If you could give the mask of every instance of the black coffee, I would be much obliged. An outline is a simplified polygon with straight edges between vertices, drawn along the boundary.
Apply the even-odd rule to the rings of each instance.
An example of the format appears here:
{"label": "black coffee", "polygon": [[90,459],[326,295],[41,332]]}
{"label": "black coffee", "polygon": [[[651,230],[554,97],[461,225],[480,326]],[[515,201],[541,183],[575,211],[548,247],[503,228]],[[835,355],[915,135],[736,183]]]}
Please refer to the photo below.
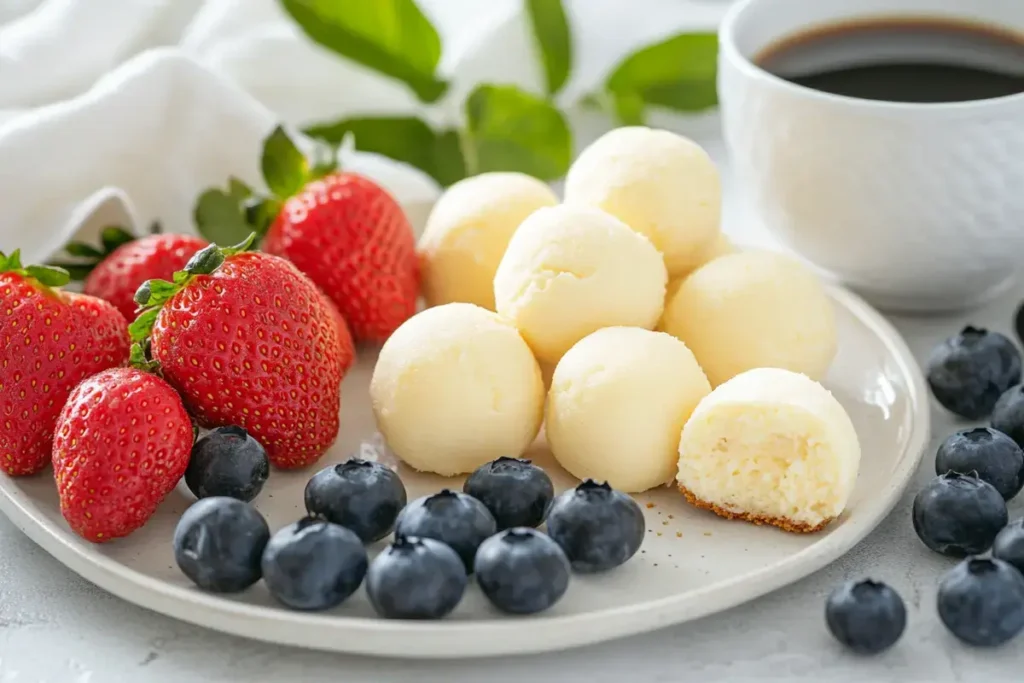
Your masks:
{"label": "black coffee", "polygon": [[957,102],[995,98],[1024,92],[1024,35],[980,25],[918,19],[889,19],[836,25],[814,30],[776,44],[759,56],[757,62],[768,71],[791,82],[824,92],[864,99],[919,103]]}

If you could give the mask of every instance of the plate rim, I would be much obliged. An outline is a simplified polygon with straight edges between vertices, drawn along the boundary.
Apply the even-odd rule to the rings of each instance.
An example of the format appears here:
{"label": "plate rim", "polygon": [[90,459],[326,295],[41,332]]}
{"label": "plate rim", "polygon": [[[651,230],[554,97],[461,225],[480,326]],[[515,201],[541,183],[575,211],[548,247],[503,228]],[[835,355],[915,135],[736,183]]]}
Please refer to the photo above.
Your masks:
{"label": "plate rim", "polygon": [[[906,379],[911,408],[911,432],[902,453],[902,466],[894,472],[882,495],[864,501],[865,514],[848,521],[823,539],[781,561],[712,585],[661,598],[581,614],[426,622],[404,621],[297,612],[246,603],[161,581],[131,568],[103,554],[39,512],[37,507],[26,501],[14,478],[0,476],[0,510],[30,539],[72,571],[102,589],[140,607],[212,630],[275,644],[316,650],[398,658],[448,659],[536,653],[586,645],[647,632],[721,612],[773,592],[818,571],[847,553],[889,516],[919,466],[930,437],[931,419],[926,383],[912,352],[893,325],[856,294],[835,285],[825,284],[830,299],[845,308],[880,339]],[[520,639],[528,629],[535,633],[526,644]]]}

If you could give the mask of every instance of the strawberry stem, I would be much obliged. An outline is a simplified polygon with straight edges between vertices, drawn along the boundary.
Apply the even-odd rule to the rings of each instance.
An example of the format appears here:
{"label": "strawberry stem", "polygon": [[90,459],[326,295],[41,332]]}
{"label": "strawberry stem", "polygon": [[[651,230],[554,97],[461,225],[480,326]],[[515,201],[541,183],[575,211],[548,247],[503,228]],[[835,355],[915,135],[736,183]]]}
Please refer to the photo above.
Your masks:
{"label": "strawberry stem", "polygon": [[70,280],[70,275],[66,269],[57,266],[43,265],[32,265],[24,266],[21,262],[20,249],[17,249],[8,256],[4,252],[0,252],[0,272],[12,272],[35,281],[44,288],[57,287],[67,284]]}

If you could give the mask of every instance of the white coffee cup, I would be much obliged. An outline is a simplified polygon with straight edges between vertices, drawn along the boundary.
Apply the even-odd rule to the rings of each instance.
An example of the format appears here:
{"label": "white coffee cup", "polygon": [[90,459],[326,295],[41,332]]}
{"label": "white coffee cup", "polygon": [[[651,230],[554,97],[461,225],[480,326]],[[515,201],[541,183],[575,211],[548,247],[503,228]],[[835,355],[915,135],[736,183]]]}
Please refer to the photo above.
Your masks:
{"label": "white coffee cup", "polygon": [[[781,41],[818,28],[880,18],[926,18],[987,25],[1024,34],[1024,0],[742,0],[730,9],[720,29],[719,88],[724,125],[736,180],[764,225],[782,242],[818,269],[834,276],[881,307],[893,310],[949,310],[976,305],[1008,286],[1024,255],[1024,93],[977,101],[931,104],[890,102],[838,96],[797,85],[770,74],[756,64],[757,57]],[[898,53],[866,56],[877,59],[899,57]],[[864,63],[863,54],[852,61],[832,67]]]}

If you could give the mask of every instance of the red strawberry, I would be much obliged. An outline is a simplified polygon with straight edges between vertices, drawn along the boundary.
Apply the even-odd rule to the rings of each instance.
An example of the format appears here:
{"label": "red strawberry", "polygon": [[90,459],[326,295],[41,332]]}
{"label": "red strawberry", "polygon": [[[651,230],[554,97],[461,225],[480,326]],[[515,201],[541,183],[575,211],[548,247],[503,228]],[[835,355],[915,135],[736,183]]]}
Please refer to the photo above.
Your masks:
{"label": "red strawberry", "polygon": [[184,474],[193,442],[192,426],[180,398],[168,383],[156,376],[135,368],[116,368],[104,371],[85,380],[73,390],[57,422],[53,448],[54,471],[63,515],[74,532],[91,542],[104,542],[128,535],[145,524]]}
{"label": "red strawberry", "polygon": [[339,339],[341,351],[339,359],[342,369],[342,375],[344,376],[355,361],[355,351],[353,339],[346,322],[337,308],[330,299],[324,295],[324,302],[330,310],[331,314],[335,321],[338,328]]}
{"label": "red strawberry", "polygon": [[75,385],[85,378],[108,368],[122,365],[128,360],[129,348],[126,320],[111,304],[96,298],[49,289],[68,282],[68,272],[56,268],[21,265],[19,251],[9,256],[0,253],[0,470],[14,476],[32,474],[41,470],[50,462],[55,423],[64,404]]}
{"label": "red strawberry", "polygon": [[236,425],[246,428],[266,449],[271,462],[281,468],[303,467],[317,460],[337,438],[343,354],[337,324],[327,302],[317,288],[289,262],[267,254],[241,251],[252,241],[228,250],[212,245],[196,254],[184,271],[175,274],[175,283],[154,280],[141,287],[136,300],[146,308],[132,325],[132,336],[139,340],[151,332],[152,358],[160,363],[165,378],[180,392],[188,410],[205,427]]}

